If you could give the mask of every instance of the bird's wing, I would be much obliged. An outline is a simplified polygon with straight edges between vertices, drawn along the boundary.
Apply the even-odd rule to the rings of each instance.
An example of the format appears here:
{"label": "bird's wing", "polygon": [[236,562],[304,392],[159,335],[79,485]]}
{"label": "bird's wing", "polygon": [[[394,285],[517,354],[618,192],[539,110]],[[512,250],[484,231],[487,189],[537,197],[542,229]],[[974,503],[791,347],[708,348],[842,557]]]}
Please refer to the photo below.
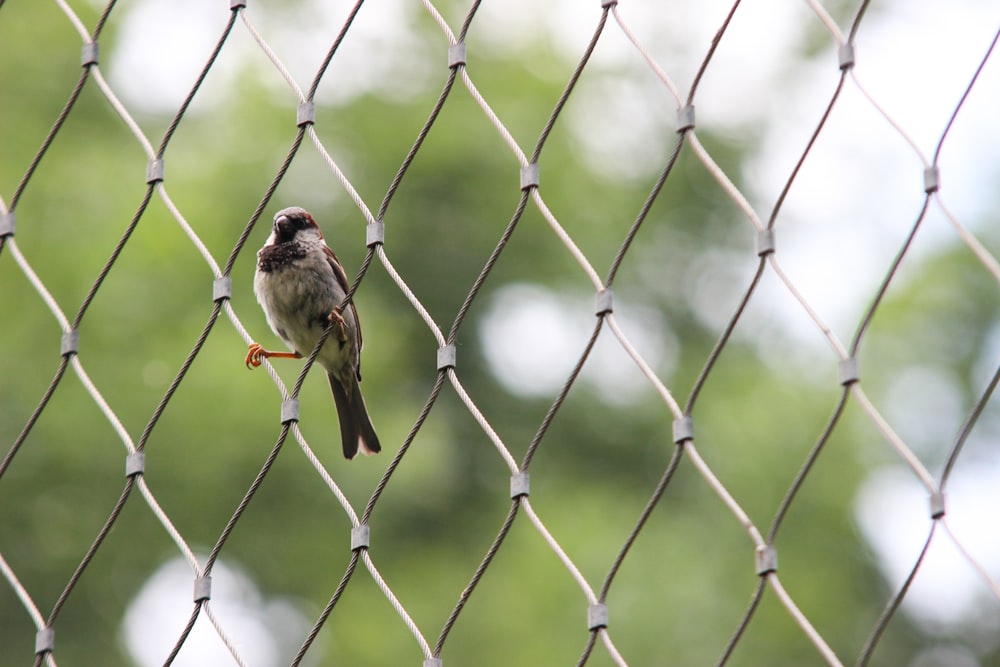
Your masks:
{"label": "bird's wing", "polygon": [[[324,253],[337,281],[346,295],[349,291],[350,287],[346,273],[335,254],[328,246],[324,245]],[[356,374],[359,381],[361,380],[360,368],[360,354],[362,347],[362,337],[360,321],[352,298],[349,307],[353,316],[356,326],[357,343],[355,347],[355,362]]]}

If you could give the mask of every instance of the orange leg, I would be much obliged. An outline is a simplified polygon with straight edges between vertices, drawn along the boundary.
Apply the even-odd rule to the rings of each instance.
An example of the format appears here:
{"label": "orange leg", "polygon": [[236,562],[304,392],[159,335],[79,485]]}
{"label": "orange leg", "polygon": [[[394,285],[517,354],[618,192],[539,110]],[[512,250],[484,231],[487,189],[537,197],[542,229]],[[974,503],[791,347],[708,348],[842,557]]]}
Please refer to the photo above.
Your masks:
{"label": "orange leg", "polygon": [[252,369],[260,366],[263,360],[267,358],[283,358],[296,359],[302,357],[295,352],[269,351],[264,348],[259,344],[255,342],[249,345],[248,353],[246,357],[246,364],[248,368]]}

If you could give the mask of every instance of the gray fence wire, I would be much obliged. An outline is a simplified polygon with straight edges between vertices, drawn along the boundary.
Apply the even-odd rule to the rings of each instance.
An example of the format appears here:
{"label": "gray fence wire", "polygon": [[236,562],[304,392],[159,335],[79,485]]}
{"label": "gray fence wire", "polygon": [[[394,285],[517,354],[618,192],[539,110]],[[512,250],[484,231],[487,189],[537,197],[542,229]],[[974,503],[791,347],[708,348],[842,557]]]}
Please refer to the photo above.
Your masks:
{"label": "gray fence wire", "polygon": [[[477,87],[466,40],[482,3],[473,1],[457,30],[431,1],[422,6],[440,30],[442,61],[448,75],[439,97],[378,206],[371,208],[326,146],[315,121],[315,96],[364,2],[357,0],[307,87],[293,77],[256,23],[253,2],[231,0],[229,17],[195,83],[158,143],[152,139],[104,78],[98,46],[105,28],[123,11],[111,0],[92,27],[86,26],[68,0],[54,0],[82,44],[82,70],[62,110],[13,191],[0,200],[0,261],[16,264],[62,331],[61,361],[50,384],[0,461],[0,485],[16,463],[58,386],[75,381],[83,387],[119,437],[127,452],[127,478],[117,501],[51,608],[45,610],[2,552],[17,538],[0,526],[0,572],[36,628],[34,664],[57,665],[59,615],[128,504],[145,503],[190,565],[195,588],[189,619],[163,664],[172,663],[198,623],[210,623],[239,666],[252,662],[231,639],[224,619],[213,610],[212,570],[289,437],[297,443],[350,520],[352,555],[340,581],[289,664],[302,664],[350,584],[360,575],[372,578],[422,651],[425,667],[441,666],[450,633],[517,522],[530,524],[557,557],[584,595],[587,624],[581,628],[581,666],[600,650],[617,666],[630,663],[615,641],[615,626],[606,602],[620,568],[682,465],[692,467],[748,536],[747,555],[755,561],[758,585],[717,662],[724,665],[739,645],[765,594],[770,590],[825,664],[869,663],[933,542],[952,542],[981,577],[989,593],[1000,601],[1000,585],[949,527],[945,492],[954,466],[997,385],[1000,368],[968,409],[968,416],[948,451],[942,472],[935,476],[869,397],[857,363],[869,326],[931,208],[942,213],[985,271],[1000,283],[1000,262],[952,213],[942,198],[938,158],[953,123],[995,49],[998,32],[973,71],[953,73],[968,82],[940,136],[933,155],[928,156],[864,86],[854,42],[871,3],[861,2],[844,29],[818,0],[807,0],[808,8],[838,50],[840,76],[773,208],[757,211],[699,138],[695,110],[700,83],[741,4],[735,1],[706,51],[693,82],[685,89],[669,77],[670,64],[654,60],[630,26],[628,4],[610,0],[580,4],[578,12],[592,22],[592,35],[533,147],[522,147]],[[368,252],[352,287],[352,294],[372,271],[385,271],[437,341],[437,379],[420,412],[363,508],[354,507],[298,429],[297,399],[316,354],[315,349],[290,389],[266,361],[264,365],[283,397],[283,423],[272,450],[205,559],[200,558],[159,502],[144,473],[146,444],[209,338],[225,319],[247,344],[254,340],[231,305],[231,272],[305,141],[312,144],[368,223]],[[930,505],[927,539],[903,585],[892,594],[855,657],[839,655],[781,579],[775,543],[784,520],[851,402],[858,407],[925,488]],[[923,205],[850,341],[842,341],[784,271],[777,241],[782,207],[829,116],[848,87],[859,93],[911,148],[924,166]],[[825,339],[840,368],[840,398],[768,525],[756,525],[704,455],[695,437],[696,409],[702,391],[765,275],[779,281]],[[615,339],[663,401],[664,418],[672,421],[675,449],[646,504],[601,581],[589,580],[531,502],[529,478],[532,461],[599,337]],[[680,399],[637,350],[615,312],[614,281],[683,151],[692,153],[744,215],[757,239],[758,267],[685,400]],[[505,520],[439,631],[419,626],[379,570],[377,554],[369,551],[369,518],[420,430],[444,391],[454,392],[495,447],[511,476],[511,503]],[[455,351],[465,317],[527,210],[535,209],[581,270],[596,296],[596,318],[589,342],[540,424],[522,460],[517,460],[480,408],[489,397],[469,395]],[[603,277],[546,203],[538,167],[547,142],[596,47],[609,31],[619,31],[676,103],[677,142]],[[383,223],[393,199],[443,109],[464,87],[520,165],[520,202],[450,325],[437,322],[393,262],[390,229]],[[190,352],[138,437],[126,427],[86,370],[87,353],[77,334],[91,306],[154,198],[162,202],[214,275],[213,310]],[[286,107],[296,114],[296,130],[285,158],[224,262],[215,257],[171,197],[163,166],[171,141],[206,79],[240,30],[251,38],[287,85]],[[37,221],[15,218],[21,196],[35,183],[51,149],[63,136],[84,91],[100,92],[148,157],[145,196],[76,312],[54,297],[17,243],[17,234]],[[2,647],[5,654],[31,655],[29,638],[17,638],[16,644]]]}

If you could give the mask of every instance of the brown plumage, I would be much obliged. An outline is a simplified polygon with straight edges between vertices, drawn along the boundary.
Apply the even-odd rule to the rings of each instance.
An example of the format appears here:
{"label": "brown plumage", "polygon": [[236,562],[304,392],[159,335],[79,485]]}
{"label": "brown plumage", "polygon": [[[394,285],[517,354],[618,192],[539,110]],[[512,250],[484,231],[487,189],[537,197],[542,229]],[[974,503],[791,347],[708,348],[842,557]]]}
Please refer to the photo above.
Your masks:
{"label": "brown plumage", "polygon": [[360,354],[362,346],[361,330],[353,301],[340,311],[349,288],[347,275],[335,255],[326,244],[322,233],[312,216],[301,207],[289,207],[276,213],[271,235],[258,253],[257,269],[254,278],[254,291],[272,329],[293,352],[271,352],[256,343],[251,344],[247,357],[247,366],[258,367],[264,357],[298,358],[309,355],[329,323],[334,327],[315,360],[326,370],[339,418],[344,456],[351,460],[359,450],[366,454],[378,453],[381,448],[360,390]]}

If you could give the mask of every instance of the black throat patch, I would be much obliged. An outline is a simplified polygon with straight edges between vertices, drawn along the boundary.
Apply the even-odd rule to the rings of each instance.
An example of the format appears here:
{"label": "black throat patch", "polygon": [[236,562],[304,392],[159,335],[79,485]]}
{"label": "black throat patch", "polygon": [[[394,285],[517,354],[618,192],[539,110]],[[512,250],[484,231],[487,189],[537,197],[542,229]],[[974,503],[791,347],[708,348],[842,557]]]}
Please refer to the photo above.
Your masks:
{"label": "black throat patch", "polygon": [[302,245],[296,242],[288,242],[267,246],[260,251],[258,261],[258,268],[261,272],[268,273],[290,266],[293,261],[300,259],[306,256],[306,250]]}

